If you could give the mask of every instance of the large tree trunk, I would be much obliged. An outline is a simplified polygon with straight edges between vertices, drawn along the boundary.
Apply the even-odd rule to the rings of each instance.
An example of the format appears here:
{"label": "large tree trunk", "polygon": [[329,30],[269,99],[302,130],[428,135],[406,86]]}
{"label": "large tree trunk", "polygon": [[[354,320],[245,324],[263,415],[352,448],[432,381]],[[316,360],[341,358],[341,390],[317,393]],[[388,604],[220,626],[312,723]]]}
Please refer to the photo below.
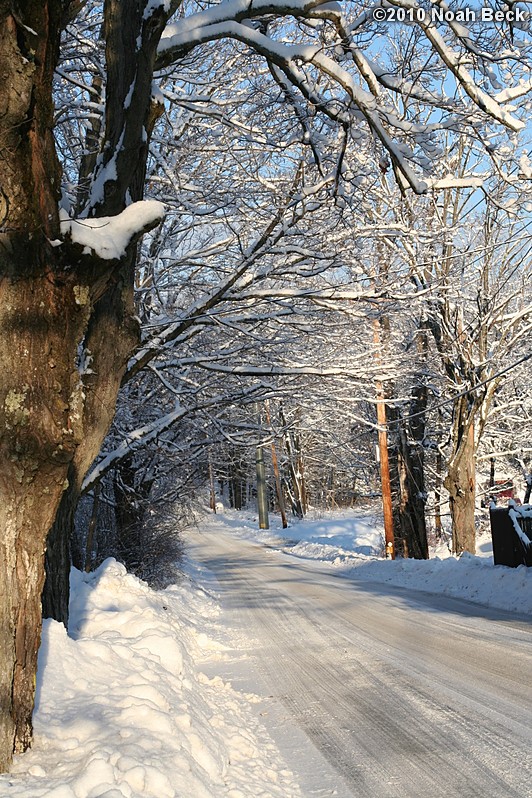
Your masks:
{"label": "large tree trunk", "polygon": [[0,283],[0,455],[2,463],[0,482],[0,527],[3,533],[0,545],[0,672],[2,703],[0,767],[5,768],[13,751],[25,750],[31,738],[31,719],[37,651],[40,637],[40,597],[44,580],[44,555],[46,538],[66,486],[70,462],[81,439],[78,413],[81,385],[75,365],[78,343],[83,333],[85,314],[75,301],[75,292],[52,274],[16,279],[10,278],[4,271]]}
{"label": "large tree trunk", "polygon": [[[104,18],[107,72],[105,130],[102,143],[100,168],[105,169],[108,160],[117,159],[110,179],[104,182],[103,196],[92,197],[89,176],[91,166],[96,167],[92,178],[98,183],[97,158],[93,152],[81,163],[78,204],[86,202],[85,212],[92,216],[119,214],[129,202],[143,198],[148,150],[153,128],[163,109],[151,99],[152,78],[157,46],[168,15],[163,6],[152,9],[151,16],[144,14],[144,6],[136,0],[106,0]],[[84,376],[84,402],[82,410],[84,433],[83,445],[76,452],[70,486],[50,535],[50,544],[47,556],[47,578],[43,601],[44,615],[68,623],[69,571],[66,561],[83,479],[98,453],[113,419],[116,400],[128,358],[139,341],[140,333],[134,306],[134,280],[136,253],[134,246],[119,266],[115,265],[111,282],[99,284],[99,294],[94,303],[82,345],[90,360],[90,372]],[[93,125],[92,136],[98,135],[100,125]],[[133,86],[132,96],[125,102]]]}
{"label": "large tree trunk", "polygon": [[53,618],[67,624],[68,618],[69,590],[69,579],[71,563],[71,537],[65,530],[73,530],[78,498],[75,482],[75,471],[71,462],[68,474],[68,486],[64,491],[50,531],[48,535],[45,559],[45,572],[46,576],[42,596],[42,613],[44,618]]}
{"label": "large tree trunk", "polygon": [[132,285],[135,256],[131,256],[117,271],[112,284],[104,295],[94,305],[83,342],[84,349],[90,354],[90,372],[83,377],[84,401],[81,411],[84,433],[83,446],[77,447],[70,470],[68,487],[64,494],[49,537],[46,559],[46,580],[43,596],[43,615],[67,624],[68,618],[70,560],[70,543],[74,530],[75,515],[81,493],[82,480],[99,452],[113,419],[116,400],[128,358],[139,339],[139,328],[134,316],[133,294]]}
{"label": "large tree trunk", "polygon": [[458,402],[458,406],[455,410],[454,439],[457,443],[449,464],[447,475],[444,481],[444,485],[449,494],[450,509],[452,521],[452,551],[457,554],[467,551],[474,554],[476,550],[475,515],[475,458],[476,450],[473,420],[467,420],[466,400],[463,396]]}
{"label": "large tree trunk", "polygon": [[[429,559],[425,512],[426,495],[424,465],[424,444],[428,395],[425,375],[426,371],[424,367],[417,376],[412,391],[407,419],[399,419],[398,450],[398,467],[400,488],[399,511],[400,530],[407,556],[419,559]],[[424,326],[420,324],[417,340],[417,347],[424,366],[428,351],[428,343]]]}
{"label": "large tree trunk", "polygon": [[399,432],[398,453],[399,479],[400,483],[399,516],[401,535],[406,556],[418,559],[429,559],[425,514],[424,458],[421,441],[410,441],[403,421]]}
{"label": "large tree trunk", "polygon": [[64,265],[62,249],[50,245],[59,233],[57,205],[60,174],[52,134],[51,80],[57,57],[60,31],[61,2],[20,2],[16,17],[9,2],[0,3],[0,290],[0,529],[0,770],[6,770],[14,751],[24,751],[30,743],[37,653],[40,640],[40,596],[44,579],[44,554],[46,537],[65,488],[69,465],[81,436],[76,410],[81,399],[79,374],[76,369],[77,348],[87,319],[86,306],[79,301],[86,289]]}
{"label": "large tree trunk", "polygon": [[[0,462],[0,713],[0,772],[7,769],[14,752],[21,752],[30,745],[37,658],[41,629],[41,599],[46,541],[65,491],[74,491],[61,505],[63,517],[69,520],[82,477],[96,455],[110,423],[126,357],[136,337],[136,326],[131,322],[134,242],[121,263],[81,255],[81,248],[70,244],[55,245],[60,236],[58,205],[61,176],[53,138],[52,76],[57,62],[62,16],[68,4],[57,0],[22,0],[17,4],[0,0]],[[105,197],[92,209],[92,216],[120,213],[130,196],[135,201],[142,193],[149,136],[155,117],[151,104],[151,83],[157,43],[168,13],[159,5],[145,19],[143,4],[132,0],[109,0],[105,3],[109,62],[105,150],[110,159],[117,141],[126,142],[117,156],[117,179],[105,187]],[[64,615],[67,600],[65,523],[51,553],[58,593],[51,601],[52,611]],[[77,368],[80,346],[90,350],[100,372],[83,376]],[[126,108],[124,99],[137,75],[132,101]]]}

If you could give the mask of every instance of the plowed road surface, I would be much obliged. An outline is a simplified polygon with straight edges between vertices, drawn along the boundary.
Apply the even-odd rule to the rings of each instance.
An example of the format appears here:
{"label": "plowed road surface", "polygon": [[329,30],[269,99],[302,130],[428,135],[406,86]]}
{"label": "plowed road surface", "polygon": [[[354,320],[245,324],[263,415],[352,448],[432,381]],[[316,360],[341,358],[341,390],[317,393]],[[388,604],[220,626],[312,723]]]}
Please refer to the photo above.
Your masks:
{"label": "plowed road surface", "polygon": [[530,798],[532,794],[532,627],[526,619],[440,596],[338,577],[319,567],[216,530],[191,534],[189,550],[193,558],[215,574],[227,615],[238,630],[239,644],[262,677],[268,693],[281,705],[287,720],[308,744],[292,755],[301,773],[312,766],[318,777],[313,788],[307,779],[305,795],[331,795],[367,798]]}

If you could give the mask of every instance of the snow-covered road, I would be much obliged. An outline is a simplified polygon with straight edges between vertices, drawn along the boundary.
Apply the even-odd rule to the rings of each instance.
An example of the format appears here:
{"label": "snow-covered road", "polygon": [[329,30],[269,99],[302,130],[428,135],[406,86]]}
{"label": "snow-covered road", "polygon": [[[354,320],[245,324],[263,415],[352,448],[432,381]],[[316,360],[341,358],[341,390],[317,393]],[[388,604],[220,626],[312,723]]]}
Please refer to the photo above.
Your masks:
{"label": "snow-covered road", "polygon": [[347,792],[358,798],[526,798],[532,795],[532,625],[526,619],[458,600],[363,580],[344,579],[320,566],[231,535],[223,526],[212,525],[190,535],[188,543],[190,556],[215,574],[227,617],[236,634],[237,645],[259,669],[270,694],[280,701],[291,718],[310,740],[308,757],[317,748],[340,778],[335,785],[326,774],[319,795]]}

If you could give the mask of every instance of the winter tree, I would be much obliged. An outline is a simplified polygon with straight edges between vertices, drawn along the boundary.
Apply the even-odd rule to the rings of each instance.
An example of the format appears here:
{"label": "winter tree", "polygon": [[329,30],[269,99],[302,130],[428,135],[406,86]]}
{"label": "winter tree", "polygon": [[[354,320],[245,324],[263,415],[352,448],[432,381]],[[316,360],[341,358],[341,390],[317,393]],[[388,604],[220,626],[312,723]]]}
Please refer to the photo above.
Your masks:
{"label": "winter tree", "polygon": [[[65,571],[64,538],[86,472],[97,455],[112,419],[118,390],[140,337],[133,299],[137,241],[165,217],[164,204],[145,198],[150,145],[172,99],[156,87],[188,58],[205,79],[203,103],[217,90],[208,73],[209,55],[220,40],[236,41],[234,56],[244,65],[261,62],[268,72],[268,86],[290,106],[298,122],[299,143],[322,168],[324,181],[334,190],[344,178],[346,148],[364,131],[375,141],[375,156],[385,169],[388,161],[402,190],[423,192],[436,183],[430,173],[441,129],[467,132],[486,143],[486,158],[494,156],[497,130],[520,131],[519,112],[505,106],[527,93],[526,48],[514,29],[496,29],[472,30],[470,35],[451,23],[441,27],[423,19],[407,28],[411,33],[408,69],[391,73],[386,48],[391,29],[375,26],[370,9],[351,5],[345,17],[340,6],[315,0],[241,2],[229,0],[207,8],[173,0],[107,0],[102,4],[79,0],[0,0],[0,191],[1,325],[0,450],[2,459],[0,573],[0,769],[8,768],[12,755],[30,745],[46,541],[52,528],[51,564]],[[102,46],[105,66],[81,81],[84,151],[77,165],[67,159],[65,142],[54,138],[53,78],[63,53],[85,65],[89,50]],[[148,354],[176,340],[168,328],[132,360],[140,367],[149,360]],[[79,181],[80,190],[71,197],[62,179]],[[412,99],[424,106],[426,114],[410,113]],[[265,225],[264,241],[273,231]],[[180,141],[167,142],[178,149]]]}

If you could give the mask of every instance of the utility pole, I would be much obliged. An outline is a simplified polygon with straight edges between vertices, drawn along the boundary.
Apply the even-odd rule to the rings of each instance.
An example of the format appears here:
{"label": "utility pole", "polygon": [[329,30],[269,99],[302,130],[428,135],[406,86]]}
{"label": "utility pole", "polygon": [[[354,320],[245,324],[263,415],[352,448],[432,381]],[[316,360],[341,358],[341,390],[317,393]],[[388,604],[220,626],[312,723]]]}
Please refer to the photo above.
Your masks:
{"label": "utility pole", "polygon": [[[377,414],[378,430],[378,445],[383,511],[385,538],[385,555],[387,559],[395,560],[395,544],[389,462],[386,410],[384,382],[381,376],[377,374],[376,383]],[[381,275],[387,276],[388,264],[383,248],[383,242],[378,240],[376,254],[377,258],[376,265],[376,272],[372,280],[373,288],[376,288]],[[377,366],[382,368],[382,354],[381,319],[375,315],[372,322],[373,334],[373,341],[375,349],[374,356]],[[384,172],[380,181],[385,184]]]}
{"label": "utility pole", "polygon": [[[394,533],[391,488],[388,451],[386,409],[383,382],[379,377],[376,381],[377,414],[378,428],[378,444],[381,484],[385,537],[385,546],[386,558],[394,560],[395,556]],[[377,362],[381,365],[381,342],[379,321],[377,317],[373,321],[373,339],[376,347],[375,356]]]}
{"label": "utility pole", "polygon": [[262,446],[259,445],[256,450],[256,464],[257,486],[257,500],[259,519],[259,529],[269,529],[268,510],[268,492],[265,473],[265,466]]}

